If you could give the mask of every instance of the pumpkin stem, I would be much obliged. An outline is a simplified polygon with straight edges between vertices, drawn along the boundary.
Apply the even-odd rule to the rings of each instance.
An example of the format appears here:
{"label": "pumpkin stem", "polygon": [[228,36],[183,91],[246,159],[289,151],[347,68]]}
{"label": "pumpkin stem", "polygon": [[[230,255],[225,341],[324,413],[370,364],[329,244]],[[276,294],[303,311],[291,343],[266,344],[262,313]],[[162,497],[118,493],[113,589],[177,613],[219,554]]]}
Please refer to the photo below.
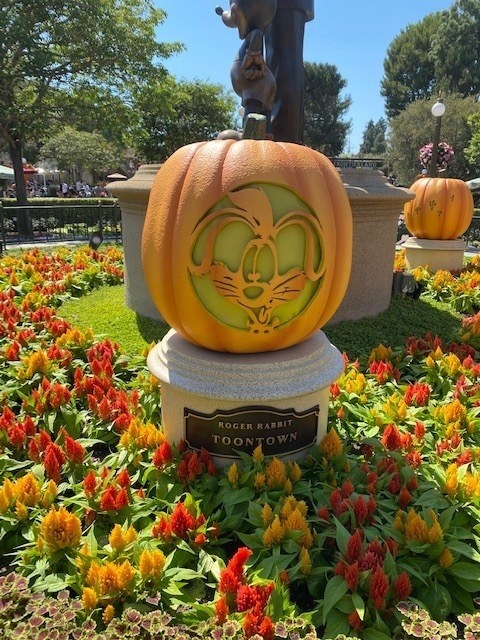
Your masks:
{"label": "pumpkin stem", "polygon": [[261,114],[251,113],[247,115],[243,133],[243,139],[263,140],[266,136],[266,116]]}

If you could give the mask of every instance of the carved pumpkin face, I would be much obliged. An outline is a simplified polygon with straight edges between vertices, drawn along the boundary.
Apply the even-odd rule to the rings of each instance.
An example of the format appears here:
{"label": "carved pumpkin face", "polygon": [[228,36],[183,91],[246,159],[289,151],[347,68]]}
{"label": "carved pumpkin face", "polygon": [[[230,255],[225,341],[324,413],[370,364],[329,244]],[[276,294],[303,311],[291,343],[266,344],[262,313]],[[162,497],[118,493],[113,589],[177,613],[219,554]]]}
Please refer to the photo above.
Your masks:
{"label": "carved pumpkin face", "polygon": [[426,177],[416,181],[409,189],[415,193],[415,198],[405,204],[404,209],[405,224],[409,232],[414,236],[421,239],[444,240],[453,240],[458,238],[469,228],[474,211],[474,204],[472,194],[465,182],[461,180],[448,178],[432,178]]}
{"label": "carved pumpkin face", "polygon": [[143,235],[143,262],[146,279],[152,298],[166,321],[190,342],[214,350],[236,352],[255,352],[281,349],[302,341],[323,325],[335,312],[344,295],[350,274],[352,235],[351,213],[347,196],[338,173],[324,156],[310,149],[294,144],[252,140],[218,140],[185,146],[170,157],[158,173],[151,191]]}

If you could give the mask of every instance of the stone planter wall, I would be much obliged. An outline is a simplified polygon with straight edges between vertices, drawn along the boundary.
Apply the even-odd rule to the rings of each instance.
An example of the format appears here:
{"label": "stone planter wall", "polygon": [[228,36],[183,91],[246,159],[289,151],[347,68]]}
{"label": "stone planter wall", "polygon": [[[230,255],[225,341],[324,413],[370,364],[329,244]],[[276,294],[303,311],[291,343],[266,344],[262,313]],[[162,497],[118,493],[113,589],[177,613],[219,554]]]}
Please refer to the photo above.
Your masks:
{"label": "stone planter wall", "polygon": [[353,221],[353,244],[352,267],[349,285],[345,296],[339,308],[328,324],[335,324],[344,320],[355,320],[366,317],[372,317],[387,309],[390,303],[393,277],[393,267],[396,244],[398,221],[405,203],[415,197],[410,190],[391,185],[380,170],[352,169],[339,169],[339,171],[347,190],[352,211]]}
{"label": "stone planter wall", "polygon": [[161,320],[161,316],[152,300],[144,276],[141,259],[141,241],[147,206],[152,184],[161,164],[146,164],[141,166],[130,180],[114,182],[108,185],[109,192],[117,198],[122,212],[122,236],[124,252],[125,286],[125,298],[126,306],[142,316]]}

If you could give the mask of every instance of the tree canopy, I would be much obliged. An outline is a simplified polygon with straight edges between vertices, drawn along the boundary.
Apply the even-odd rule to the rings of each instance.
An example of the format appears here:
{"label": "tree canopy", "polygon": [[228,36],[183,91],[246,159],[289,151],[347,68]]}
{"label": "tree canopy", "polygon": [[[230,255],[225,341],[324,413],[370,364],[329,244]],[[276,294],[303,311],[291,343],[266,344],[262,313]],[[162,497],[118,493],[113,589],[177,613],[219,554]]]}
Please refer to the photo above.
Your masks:
{"label": "tree canopy", "polygon": [[162,162],[177,149],[189,143],[211,139],[224,129],[232,128],[235,102],[232,95],[219,85],[206,83],[198,80],[192,81],[177,81],[171,76],[160,81],[151,83],[147,86],[138,86],[134,93],[134,101],[136,112],[136,123],[131,130],[131,144],[145,162]]}
{"label": "tree canopy", "polygon": [[386,153],[386,149],[387,145],[386,140],[387,122],[384,118],[380,118],[376,123],[371,119],[367,124],[363,132],[363,138],[359,150],[359,155],[382,156]]}
{"label": "tree canopy", "polygon": [[349,95],[341,95],[347,84],[334,65],[322,63],[313,63],[305,62],[304,67],[305,96],[304,103],[305,120],[304,135],[305,144],[331,157],[341,153],[345,145],[347,135],[351,128],[351,122],[343,120],[352,102]]}
{"label": "tree canopy", "polygon": [[22,148],[25,142],[40,135],[52,126],[58,127],[66,120],[71,102],[65,98],[68,92],[86,91],[90,87],[103,87],[105,91],[121,96],[133,81],[148,81],[161,67],[161,60],[179,50],[181,45],[156,43],[155,29],[165,18],[165,13],[153,7],[149,0],[78,0],[74,2],[51,0],[41,3],[36,0],[3,0],[0,7],[0,138],[7,143],[14,168],[19,202],[26,202],[26,196],[22,176]]}
{"label": "tree canopy", "polygon": [[[432,98],[418,100],[410,105],[396,117],[390,120],[389,153],[389,161],[399,183],[406,187],[412,184],[422,169],[419,159],[419,151],[421,147],[433,140],[435,121],[430,109],[436,100]],[[465,97],[458,94],[451,94],[444,100],[447,109],[441,123],[441,141],[445,141],[453,147],[455,155],[453,161],[443,175],[467,180],[475,177],[476,168],[467,157],[463,150],[469,145],[471,137],[471,115],[480,113],[480,105],[473,96]]]}
{"label": "tree canopy", "polygon": [[430,14],[418,23],[410,25],[394,38],[388,49],[384,64],[384,75],[381,85],[381,95],[385,97],[386,113],[388,117],[396,116],[415,100],[451,93],[457,93],[462,96],[477,95],[480,91],[480,0],[456,0],[449,10]]}
{"label": "tree canopy", "polygon": [[74,169],[81,177],[83,171],[87,170],[93,174],[104,173],[121,165],[123,155],[122,150],[106,140],[101,134],[75,130],[71,127],[66,127],[48,140],[42,148],[43,157],[54,161],[59,169],[64,170]]}

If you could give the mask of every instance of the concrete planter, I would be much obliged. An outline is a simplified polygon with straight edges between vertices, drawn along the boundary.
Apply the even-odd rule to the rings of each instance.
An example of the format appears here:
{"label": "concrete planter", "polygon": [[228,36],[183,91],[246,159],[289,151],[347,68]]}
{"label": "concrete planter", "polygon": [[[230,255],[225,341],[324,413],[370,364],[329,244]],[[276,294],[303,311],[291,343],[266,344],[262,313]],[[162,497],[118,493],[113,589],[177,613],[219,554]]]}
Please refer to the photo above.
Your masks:
{"label": "concrete planter", "polygon": [[399,216],[402,212],[405,203],[415,197],[408,189],[396,187],[388,183],[382,171],[348,168],[339,171],[347,190],[353,217],[353,244],[352,267],[349,285],[345,296],[339,308],[328,324],[334,324],[344,320],[355,320],[366,317],[372,317],[387,309],[390,303],[392,289],[393,269]]}
{"label": "concrete planter", "polygon": [[415,237],[411,237],[402,245],[405,249],[405,258],[408,270],[421,266],[427,268],[432,272],[440,270],[454,271],[462,269],[466,244],[463,239],[447,240],[436,240],[420,239]]}

